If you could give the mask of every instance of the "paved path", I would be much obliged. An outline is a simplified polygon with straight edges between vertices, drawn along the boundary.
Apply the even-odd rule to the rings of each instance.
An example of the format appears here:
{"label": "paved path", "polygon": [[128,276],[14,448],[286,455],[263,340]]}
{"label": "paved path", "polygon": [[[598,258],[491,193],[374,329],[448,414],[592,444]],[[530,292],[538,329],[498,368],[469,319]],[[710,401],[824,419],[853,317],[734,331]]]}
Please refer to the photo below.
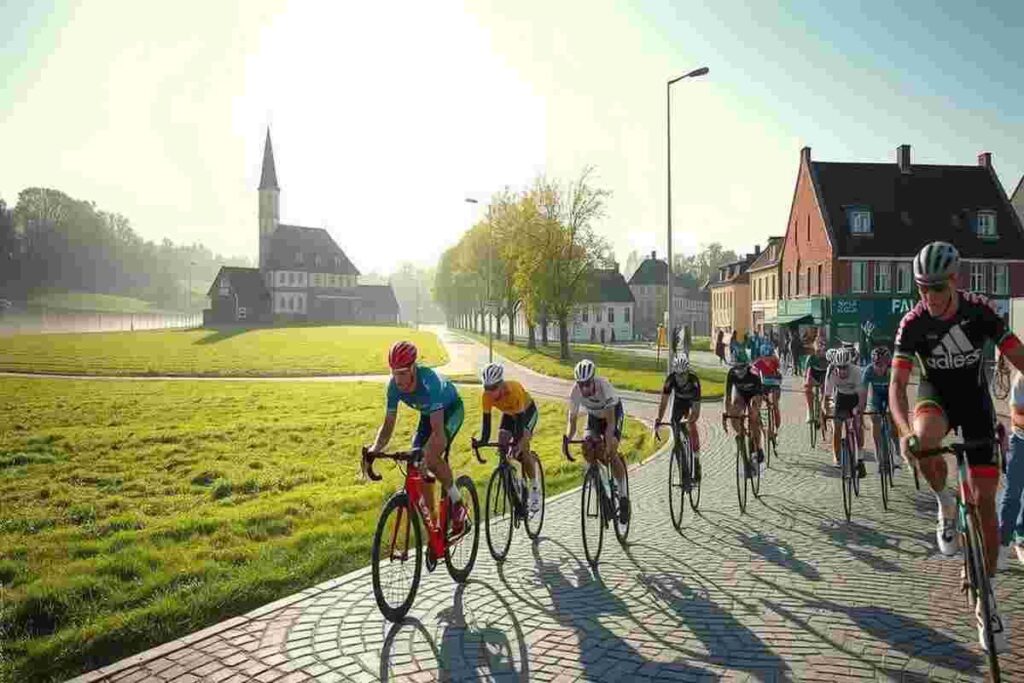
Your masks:
{"label": "paved path", "polygon": [[[882,512],[874,468],[854,506],[854,522],[842,523],[837,480],[824,450],[808,451],[798,394],[787,390],[779,456],[763,483],[763,495],[741,516],[736,505],[731,440],[722,434],[716,405],[707,405],[703,424],[705,481],[700,516],[687,510],[682,533],[672,529],[666,499],[667,461],[662,455],[631,471],[635,519],[627,549],[607,537],[598,574],[589,571],[580,543],[578,491],[550,501],[542,539],[534,546],[518,531],[506,563],[496,567],[483,540],[471,581],[457,587],[442,569],[425,575],[409,618],[398,626],[385,622],[376,610],[367,569],[354,573],[77,679],[81,681],[225,681],[636,680],[983,680],[983,663],[972,619],[958,594],[960,562],[937,556],[934,539],[934,502],[930,495],[915,493],[910,478],[899,478],[891,511]],[[1017,565],[999,579],[998,596],[1014,632],[1012,651],[1002,657],[1005,680],[1024,680],[1024,571]],[[567,383],[511,367],[508,374],[523,378],[536,394],[561,396]],[[632,414],[648,418],[656,408],[649,396],[631,394],[626,406]],[[487,350],[469,343],[457,355],[467,361]]]}

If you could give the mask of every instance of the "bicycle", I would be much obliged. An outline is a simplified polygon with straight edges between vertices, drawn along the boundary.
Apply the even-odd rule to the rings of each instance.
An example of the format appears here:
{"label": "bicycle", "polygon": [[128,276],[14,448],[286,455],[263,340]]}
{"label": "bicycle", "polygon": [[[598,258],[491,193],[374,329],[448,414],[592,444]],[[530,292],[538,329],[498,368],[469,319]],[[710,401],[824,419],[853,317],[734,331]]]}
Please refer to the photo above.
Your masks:
{"label": "bicycle", "polygon": [[775,415],[774,408],[776,399],[774,392],[775,387],[767,385],[761,409],[762,423],[765,426],[763,440],[766,469],[770,468],[772,454],[778,456],[777,447],[777,432],[778,426],[775,421]]}
{"label": "bicycle", "polygon": [[822,406],[821,391],[821,387],[819,383],[812,386],[812,406],[811,419],[808,424],[810,428],[810,444],[812,449],[816,447],[818,434],[820,433],[822,442],[826,441],[827,433],[827,425],[826,421],[821,419]]}
{"label": "bicycle", "polygon": [[745,421],[749,416],[745,413],[733,415],[723,414],[723,426],[726,418],[736,419],[740,420],[740,429],[736,436],[736,480],[738,501],[741,513],[745,513],[748,499],[748,489],[753,490],[755,498],[759,498],[760,482],[760,469],[759,464],[751,460],[751,454],[753,450],[753,439],[746,428]]}
{"label": "bicycle", "polygon": [[656,420],[654,426],[655,431],[664,426],[672,427],[674,443],[669,463],[669,491],[670,513],[675,528],[680,531],[685,507],[685,498],[688,497],[691,509],[696,512],[699,506],[701,488],[701,480],[695,476],[697,464],[690,442],[688,422],[679,421],[677,430],[675,424]]}
{"label": "bicycle", "polygon": [[[856,419],[852,412],[850,416],[841,420],[835,429],[842,429],[840,452],[841,486],[843,498],[843,506],[847,522],[851,520],[853,496],[859,497],[860,492],[859,475],[856,460]],[[833,419],[835,414],[830,414],[827,419]]]}
{"label": "bicycle", "polygon": [[1005,400],[1009,394],[1011,385],[1011,371],[1003,355],[1000,354],[998,360],[992,360],[988,361],[989,371],[989,376],[991,379],[992,391],[996,400]]}
{"label": "bicycle", "polygon": [[881,415],[881,432],[877,455],[882,497],[883,509],[888,511],[888,506],[890,491],[894,486],[895,458],[899,448],[893,436],[888,411],[865,411],[863,415]]}
{"label": "bicycle", "polygon": [[[632,516],[627,511],[625,515],[621,514],[618,484],[613,476],[607,476],[608,484],[606,489],[598,468],[605,468],[606,476],[610,467],[597,458],[594,465],[588,465],[581,490],[581,522],[584,551],[589,564],[596,569],[603,543],[604,530],[612,519],[615,534],[621,545],[626,546]],[[569,451],[569,445],[583,445],[588,439],[570,439],[563,435],[562,451],[568,462],[575,462]],[[592,437],[596,441],[599,452],[604,452],[605,444],[604,435]],[[629,492],[628,468],[624,467],[625,494],[628,499]],[[596,521],[594,528],[588,534],[588,521],[592,524]]]}
{"label": "bicycle", "polygon": [[[394,493],[384,505],[374,535],[371,554],[372,582],[375,599],[384,617],[391,622],[399,621],[407,614],[413,603],[421,577],[421,565],[425,564],[429,573],[436,568],[437,560],[443,557],[450,576],[458,583],[467,581],[475,562],[479,541],[478,524],[478,497],[472,479],[464,474],[455,481],[467,510],[467,518],[462,534],[458,536],[451,535],[451,500],[446,494],[436,521],[427,500],[424,488],[425,477],[421,471],[422,449],[390,453],[375,453],[363,446],[362,453],[364,471],[371,480],[379,481],[383,478],[373,471],[373,462],[381,458],[407,464],[403,487]],[[405,576],[410,558],[414,560],[411,567],[413,573],[411,585],[405,590],[400,588],[390,591],[391,581],[384,585],[382,570],[391,569],[388,573]],[[421,520],[427,529],[425,560],[420,526]],[[387,526],[394,515],[395,521],[392,529]],[[385,554],[384,543],[388,544]]]}
{"label": "bicycle", "polygon": [[520,476],[509,453],[515,452],[517,440],[513,438],[505,448],[501,448],[499,443],[493,442],[487,443],[471,438],[471,446],[479,463],[486,463],[478,450],[491,447],[497,448],[499,462],[492,474],[487,487],[485,511],[485,530],[490,553],[496,562],[501,562],[506,558],[511,542],[513,528],[523,524],[530,539],[536,541],[543,526],[545,511],[545,488],[543,467],[537,454],[531,451],[523,456],[533,458],[535,476],[539,477],[540,507],[537,512],[530,512],[527,497],[527,488],[524,484],[525,477]]}
{"label": "bicycle", "polygon": [[[957,527],[963,551],[963,584],[960,589],[967,597],[969,606],[975,606],[980,596],[993,595],[982,538],[981,526],[977,508],[967,490],[968,474],[965,453],[973,448],[994,448],[998,450],[999,445],[989,438],[970,442],[954,443],[947,446],[919,451],[913,454],[918,459],[951,453],[955,456],[957,465]],[[998,682],[1000,678],[999,662],[991,627],[991,605],[987,599],[981,599],[981,608],[989,667],[993,681]]]}

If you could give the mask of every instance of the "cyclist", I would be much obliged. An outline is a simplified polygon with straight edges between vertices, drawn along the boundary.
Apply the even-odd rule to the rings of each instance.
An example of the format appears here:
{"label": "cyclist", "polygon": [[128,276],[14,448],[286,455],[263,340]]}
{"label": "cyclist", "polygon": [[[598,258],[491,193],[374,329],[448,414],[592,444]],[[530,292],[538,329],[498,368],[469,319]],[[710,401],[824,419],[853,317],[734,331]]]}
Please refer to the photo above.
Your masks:
{"label": "cyclist", "polygon": [[[464,406],[454,384],[430,368],[418,366],[416,362],[418,353],[415,345],[407,341],[399,341],[392,346],[387,357],[392,377],[386,388],[386,415],[370,450],[375,453],[383,450],[388,445],[395,426],[399,401],[419,412],[420,418],[412,443],[412,449],[422,449],[424,465],[440,480],[453,504],[452,533],[459,536],[463,533],[468,513],[454,482],[452,471],[447,462],[447,452],[464,419]],[[426,498],[433,506],[433,483],[424,481]]]}
{"label": "cyclist", "polygon": [[539,480],[535,476],[533,459],[530,455],[530,442],[538,421],[538,411],[533,400],[521,383],[513,380],[505,380],[503,365],[489,362],[481,371],[483,390],[481,402],[482,414],[481,441],[488,442],[491,434],[491,410],[497,408],[502,414],[498,437],[499,448],[506,451],[510,440],[514,437],[516,441],[515,451],[509,455],[520,462],[528,484],[528,502],[531,513],[539,512],[540,505]]}
{"label": "cyclist", "polygon": [[[891,354],[888,347],[879,345],[872,349],[870,357],[872,362],[863,370],[862,377],[863,390],[867,393],[867,410],[876,414],[871,415],[873,441],[875,448],[876,458],[881,451],[882,443],[882,419],[888,419],[889,393]],[[899,469],[899,460],[894,457],[892,463],[894,469]]]}
{"label": "cyclist", "polygon": [[[746,413],[755,451],[757,466],[763,468],[764,456],[761,444],[760,421],[760,402],[764,387],[760,377],[752,371],[746,353],[739,349],[732,357],[732,366],[726,376],[724,395],[724,409],[722,417],[723,429],[727,429],[727,417],[741,411]],[[738,419],[732,418],[733,430],[739,433],[742,424]],[[749,478],[753,473],[748,470],[746,474]]]}
{"label": "cyclist", "polygon": [[[694,466],[693,479],[699,482],[701,478],[701,467],[699,458],[700,444],[696,423],[700,416],[701,385],[698,375],[691,369],[687,354],[681,353],[674,358],[672,369],[664,381],[656,422],[660,422],[665,412],[670,394],[674,396],[671,417],[671,426],[674,438],[678,440],[681,421],[685,418],[688,424],[688,432],[691,449],[694,455]],[[660,434],[655,430],[655,438],[660,441]]]}
{"label": "cyclist", "polygon": [[[629,501],[626,495],[625,465],[618,453],[618,447],[622,432],[624,412],[621,400],[608,380],[603,377],[596,377],[596,365],[590,359],[582,359],[574,368],[575,383],[570,393],[566,433],[567,438],[571,439],[575,436],[580,406],[585,407],[588,414],[583,451],[587,463],[593,466],[595,457],[604,462],[609,462],[620,493],[620,523],[625,524],[629,519]],[[605,449],[603,454],[596,452],[597,436],[604,434]]]}
{"label": "cyclist", "polygon": [[[937,448],[949,429],[959,427],[966,441],[994,439],[995,413],[981,365],[982,349],[986,341],[994,341],[1011,364],[1024,371],[1024,347],[985,297],[955,288],[961,260],[955,246],[942,241],[926,244],[913,260],[913,274],[922,300],[903,317],[897,330],[890,394],[891,412],[901,437],[901,451],[908,462],[913,462],[915,450]],[[979,511],[989,574],[994,577],[997,568],[998,538],[994,500],[1000,475],[992,447],[981,447],[967,452],[972,492]],[[938,505],[937,540],[941,553],[952,556],[957,550],[956,498],[946,487],[948,465],[942,456],[918,460],[919,469],[935,493]],[[911,422],[907,386],[915,355],[921,366],[921,377]],[[997,613],[993,594],[990,599],[991,630],[1000,649],[1006,647],[1007,635],[1004,623]],[[979,639],[985,648],[984,624],[978,623]],[[977,601],[976,614],[981,614],[981,600]]]}
{"label": "cyclist", "polygon": [[765,395],[769,400],[773,411],[774,423],[777,429],[781,422],[779,400],[780,399],[782,378],[780,362],[769,342],[764,342],[760,349],[761,356],[752,363],[752,369],[760,377],[764,387]]}
{"label": "cyclist", "polygon": [[813,387],[823,385],[829,362],[826,357],[825,345],[822,337],[818,336],[814,343],[812,353],[805,358],[805,373],[804,392],[807,409],[807,422],[813,422]]}
{"label": "cyclist", "polygon": [[831,363],[827,371],[823,392],[825,399],[822,406],[823,414],[828,412],[827,404],[831,403],[835,422],[833,433],[833,465],[840,466],[839,454],[841,445],[841,434],[840,423],[854,415],[856,419],[854,433],[857,449],[857,476],[863,478],[866,474],[864,461],[862,425],[859,414],[864,408],[866,396],[863,386],[861,369],[853,362],[853,350],[847,347],[840,347],[833,350]]}

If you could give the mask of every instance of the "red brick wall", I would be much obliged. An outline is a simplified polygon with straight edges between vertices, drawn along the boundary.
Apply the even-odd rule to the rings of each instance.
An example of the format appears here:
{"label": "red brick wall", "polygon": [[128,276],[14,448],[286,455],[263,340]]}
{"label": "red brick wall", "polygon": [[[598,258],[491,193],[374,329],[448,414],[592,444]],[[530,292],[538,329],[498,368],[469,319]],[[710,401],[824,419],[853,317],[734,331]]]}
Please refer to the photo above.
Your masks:
{"label": "red brick wall", "polygon": [[[809,149],[803,158],[798,173],[797,185],[787,228],[783,254],[781,282],[783,291],[781,298],[808,297],[806,277],[807,267],[811,267],[811,278],[810,297],[831,296],[835,288],[837,276],[833,269],[832,250],[817,203],[809,171]],[[819,264],[823,266],[822,279],[822,292],[817,289],[817,268]],[[786,289],[787,273],[792,273],[792,295]],[[801,272],[799,296],[797,292],[797,263]]]}

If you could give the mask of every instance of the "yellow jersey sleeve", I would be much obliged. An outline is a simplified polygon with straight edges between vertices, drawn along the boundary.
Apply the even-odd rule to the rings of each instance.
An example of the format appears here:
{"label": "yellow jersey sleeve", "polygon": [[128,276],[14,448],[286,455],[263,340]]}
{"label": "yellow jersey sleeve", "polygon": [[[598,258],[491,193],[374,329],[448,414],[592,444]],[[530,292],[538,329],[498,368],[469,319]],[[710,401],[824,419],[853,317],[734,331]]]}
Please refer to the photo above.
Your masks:
{"label": "yellow jersey sleeve", "polygon": [[482,392],[482,411],[485,415],[489,413],[494,407],[494,403],[491,397],[488,392]]}
{"label": "yellow jersey sleeve", "polygon": [[506,381],[506,390],[503,396],[493,404],[505,414],[518,414],[524,411],[531,403],[532,399],[527,391],[520,382],[512,381]]}

